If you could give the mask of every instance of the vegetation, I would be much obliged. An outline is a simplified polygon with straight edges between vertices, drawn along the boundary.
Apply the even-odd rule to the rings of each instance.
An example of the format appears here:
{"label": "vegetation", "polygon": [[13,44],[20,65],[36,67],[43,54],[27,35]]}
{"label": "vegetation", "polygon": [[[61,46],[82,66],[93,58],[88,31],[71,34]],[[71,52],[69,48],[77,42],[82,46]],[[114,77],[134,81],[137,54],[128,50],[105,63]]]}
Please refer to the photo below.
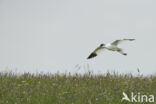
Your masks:
{"label": "vegetation", "polygon": [[[27,73],[20,75],[16,75],[12,73],[0,73],[0,104],[131,104],[134,102],[130,102],[126,101],[121,102],[122,97],[123,97],[122,93],[124,92],[128,95],[132,94],[131,93],[131,92],[143,94],[148,94],[146,95],[152,94],[156,97],[156,76],[152,76],[144,77],[141,75],[136,76],[132,76],[131,74],[122,75],[116,74],[117,73],[111,74],[107,73],[106,75],[94,75],[89,72],[83,75],[76,74],[72,75],[68,74],[38,74],[36,75]],[[149,104],[149,102],[148,101],[147,104]],[[135,101],[134,103],[137,104]],[[146,103],[145,101],[144,104],[146,104]]]}

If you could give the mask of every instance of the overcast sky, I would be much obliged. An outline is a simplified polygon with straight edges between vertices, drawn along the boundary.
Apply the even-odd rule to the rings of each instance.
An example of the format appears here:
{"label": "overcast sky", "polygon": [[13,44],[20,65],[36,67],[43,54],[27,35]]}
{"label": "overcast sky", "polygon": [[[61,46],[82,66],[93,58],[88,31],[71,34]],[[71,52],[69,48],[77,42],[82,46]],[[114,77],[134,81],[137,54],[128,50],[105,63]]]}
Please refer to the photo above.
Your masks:
{"label": "overcast sky", "polygon": [[[156,5],[156,0],[0,0],[0,67],[0,71],[6,71],[8,70],[20,72],[50,72],[54,73],[58,71],[62,73],[65,72],[78,72],[82,73],[86,71],[88,65],[93,72],[98,73],[103,73],[107,71],[115,71],[121,73],[137,73],[137,68],[139,68],[142,74],[156,74]],[[121,39],[124,38],[135,38],[137,41],[123,43],[121,46],[128,55],[124,56],[118,53],[109,51],[105,51],[99,56],[93,59],[89,60],[86,59],[91,52],[98,46],[102,43],[108,43],[113,41],[116,39]]]}

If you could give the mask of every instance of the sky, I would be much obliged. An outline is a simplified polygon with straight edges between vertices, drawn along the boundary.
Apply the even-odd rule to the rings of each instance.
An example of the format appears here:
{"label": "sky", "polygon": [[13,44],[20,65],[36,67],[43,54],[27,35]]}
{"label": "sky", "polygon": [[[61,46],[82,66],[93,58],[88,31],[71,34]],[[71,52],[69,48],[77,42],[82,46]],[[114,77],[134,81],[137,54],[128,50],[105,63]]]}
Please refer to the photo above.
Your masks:
{"label": "sky", "polygon": [[[3,72],[11,71],[14,72],[26,72],[35,73],[37,72],[54,73],[58,72],[63,73],[85,73],[89,69],[94,73],[104,73],[108,71],[112,72],[114,71],[120,73],[129,73],[136,74],[138,68],[141,74],[147,75],[152,74],[156,74],[156,59],[155,55],[156,51],[156,47],[154,46],[156,43],[155,38],[156,40],[156,1],[154,0],[0,0],[0,71]],[[116,52],[105,51],[97,57],[89,60],[86,59],[91,52],[102,43],[108,43],[113,41],[117,39],[122,39],[125,38],[135,38],[137,41],[130,42],[126,42],[120,45],[128,55],[124,56]]]}

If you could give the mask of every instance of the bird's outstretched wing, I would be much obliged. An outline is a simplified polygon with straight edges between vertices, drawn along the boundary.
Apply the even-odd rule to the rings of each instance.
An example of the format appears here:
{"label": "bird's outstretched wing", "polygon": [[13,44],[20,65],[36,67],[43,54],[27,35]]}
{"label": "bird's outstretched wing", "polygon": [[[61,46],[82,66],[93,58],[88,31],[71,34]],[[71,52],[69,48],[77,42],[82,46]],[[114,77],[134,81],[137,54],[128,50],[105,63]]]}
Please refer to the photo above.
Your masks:
{"label": "bird's outstretched wing", "polygon": [[125,41],[134,41],[136,39],[122,39],[120,40],[116,40],[110,44],[114,45],[117,45],[122,42]]}
{"label": "bird's outstretched wing", "polygon": [[97,54],[93,52],[88,56],[87,60],[88,59],[98,56],[97,55]]}
{"label": "bird's outstretched wing", "polygon": [[97,48],[89,55],[87,59],[89,59],[95,57],[102,51],[103,51],[104,47],[99,47]]}

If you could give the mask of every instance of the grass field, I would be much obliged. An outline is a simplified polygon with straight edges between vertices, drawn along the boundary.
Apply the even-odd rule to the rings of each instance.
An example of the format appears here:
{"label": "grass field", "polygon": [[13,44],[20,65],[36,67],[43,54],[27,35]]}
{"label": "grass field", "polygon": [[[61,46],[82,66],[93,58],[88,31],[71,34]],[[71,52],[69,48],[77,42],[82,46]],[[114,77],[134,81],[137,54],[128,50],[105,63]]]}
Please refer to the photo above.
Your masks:
{"label": "grass field", "polygon": [[[27,73],[20,75],[15,75],[11,73],[0,73],[0,104],[132,104],[132,103],[136,104],[140,104],[140,103],[124,101],[122,103],[121,100],[123,95],[121,94],[124,92],[128,94],[128,96],[133,92],[137,94],[138,92],[141,94],[148,94],[146,95],[152,94],[156,97],[156,76],[152,76],[144,77],[140,75],[141,76],[133,76],[130,74],[121,75],[117,74],[111,74],[107,73],[106,75],[94,75],[90,73],[87,73],[83,75],[76,74],[72,75],[68,74],[39,74],[35,75]],[[145,102],[142,104],[149,104],[149,102]]]}

